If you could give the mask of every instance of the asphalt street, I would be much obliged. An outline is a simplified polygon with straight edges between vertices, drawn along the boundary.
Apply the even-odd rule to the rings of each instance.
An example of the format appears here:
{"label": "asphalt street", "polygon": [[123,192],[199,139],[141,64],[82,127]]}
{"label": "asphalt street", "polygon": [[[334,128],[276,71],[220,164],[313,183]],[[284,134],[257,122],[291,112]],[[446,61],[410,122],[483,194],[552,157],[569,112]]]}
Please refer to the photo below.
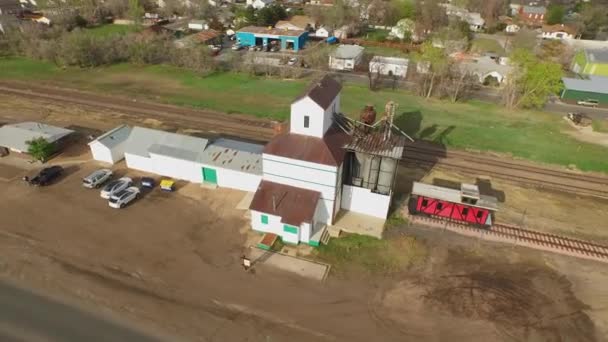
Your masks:
{"label": "asphalt street", "polygon": [[104,341],[156,342],[162,340],[110,321],[102,317],[39,295],[0,280],[0,341],[7,342],[17,341],[22,342],[43,342],[50,341],[81,342],[85,341],[90,342]]}

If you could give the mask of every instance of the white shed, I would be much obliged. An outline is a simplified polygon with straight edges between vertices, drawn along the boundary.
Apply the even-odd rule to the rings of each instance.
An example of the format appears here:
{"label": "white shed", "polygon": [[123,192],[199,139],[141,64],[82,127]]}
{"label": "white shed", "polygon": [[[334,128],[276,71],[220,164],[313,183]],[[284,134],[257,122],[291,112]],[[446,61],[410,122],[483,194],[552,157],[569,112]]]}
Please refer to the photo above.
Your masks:
{"label": "white shed", "polygon": [[382,75],[390,76],[394,76],[402,78],[406,78],[409,62],[409,60],[405,58],[374,56],[370,62],[369,67],[369,71],[372,73],[378,73]]}
{"label": "white shed", "polygon": [[208,23],[204,20],[193,20],[188,23],[188,28],[192,30],[203,31],[203,30],[207,30],[210,28],[209,27]]}
{"label": "white shed", "polygon": [[132,128],[126,125],[121,125],[103,134],[88,144],[89,146],[94,160],[106,163],[113,164],[123,159],[124,155],[125,143],[128,138]]}
{"label": "white shed", "polygon": [[329,68],[337,70],[354,70],[355,66],[360,63],[363,55],[364,48],[360,46],[356,45],[339,45],[337,49],[329,56]]}
{"label": "white shed", "polygon": [[317,37],[323,38],[327,38],[329,37],[331,32],[328,28],[324,27],[320,27],[316,30],[315,35]]}

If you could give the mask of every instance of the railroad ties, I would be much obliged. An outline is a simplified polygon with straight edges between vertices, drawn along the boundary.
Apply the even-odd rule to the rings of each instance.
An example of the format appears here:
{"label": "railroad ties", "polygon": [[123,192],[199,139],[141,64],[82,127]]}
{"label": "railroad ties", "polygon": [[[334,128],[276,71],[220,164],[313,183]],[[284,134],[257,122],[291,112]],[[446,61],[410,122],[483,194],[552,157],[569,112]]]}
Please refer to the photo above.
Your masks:
{"label": "railroad ties", "polygon": [[490,228],[479,228],[472,226],[433,217],[414,215],[409,215],[409,221],[413,223],[419,223],[431,227],[449,230],[464,235],[491,241],[510,243],[518,245],[575,257],[599,261],[608,263],[608,246],[599,245],[592,242],[521,228],[515,226],[499,224],[495,224]]}

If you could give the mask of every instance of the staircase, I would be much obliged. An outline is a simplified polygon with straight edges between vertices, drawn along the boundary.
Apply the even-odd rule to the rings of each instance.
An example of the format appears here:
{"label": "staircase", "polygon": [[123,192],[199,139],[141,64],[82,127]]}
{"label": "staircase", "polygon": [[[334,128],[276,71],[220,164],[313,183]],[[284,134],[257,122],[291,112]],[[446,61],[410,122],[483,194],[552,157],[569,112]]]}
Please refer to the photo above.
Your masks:
{"label": "staircase", "polygon": [[320,241],[322,244],[327,245],[331,237],[327,228],[328,227],[325,227],[321,236]]}
{"label": "staircase", "polygon": [[[329,241],[331,237],[327,226],[325,225],[320,229],[310,238],[309,245],[317,247],[321,244],[325,244],[326,245]],[[321,223],[316,223],[319,224]]]}

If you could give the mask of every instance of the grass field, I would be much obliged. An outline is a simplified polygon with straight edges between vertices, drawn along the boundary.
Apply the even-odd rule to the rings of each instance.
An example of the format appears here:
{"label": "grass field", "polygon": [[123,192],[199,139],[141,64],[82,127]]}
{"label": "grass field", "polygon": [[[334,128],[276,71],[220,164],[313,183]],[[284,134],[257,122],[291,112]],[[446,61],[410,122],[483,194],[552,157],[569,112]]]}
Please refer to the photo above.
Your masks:
{"label": "grass field", "polygon": [[395,48],[380,46],[366,46],[364,50],[364,53],[368,54],[373,56],[378,55],[386,57],[408,57],[407,53],[399,49]]}
{"label": "grass field", "polygon": [[407,237],[403,236],[391,239],[384,239],[380,240],[372,237],[354,234],[350,234],[337,239],[331,239],[328,245],[322,245],[317,248],[314,255],[318,260],[332,264],[332,272],[339,273],[345,273],[355,268],[361,269],[373,274],[389,274],[395,272],[401,271],[414,263],[422,261],[426,257],[427,251],[425,246],[412,237]]}
{"label": "grass field", "polygon": [[[414,138],[434,141],[452,147],[498,152],[539,162],[569,166],[573,165],[582,170],[608,171],[607,148],[577,141],[563,132],[571,128],[558,116],[547,112],[525,111],[508,111],[494,104],[474,101],[455,104],[438,100],[426,100],[401,90],[395,91],[387,90],[372,92],[364,85],[345,84],[341,99],[342,111],[356,117],[365,104],[373,104],[380,113],[388,100],[396,101],[399,105],[396,123]],[[288,118],[290,102],[307,86],[308,80],[282,80],[274,78],[252,77],[244,74],[228,73],[217,73],[203,77],[189,71],[165,66],[143,66],[121,65],[92,69],[59,69],[50,64],[21,59],[0,59],[0,78],[62,85],[82,89],[150,99],[156,101],[232,113],[241,113],[282,120]]]}
{"label": "grass field", "polygon": [[471,41],[471,51],[473,52],[482,53],[491,52],[499,54],[504,54],[505,52],[504,48],[500,44],[499,42],[493,39],[485,38],[476,38]]}
{"label": "grass field", "polygon": [[134,26],[130,25],[125,25],[108,24],[104,25],[85,29],[84,31],[92,35],[97,36],[104,37],[112,35],[123,35],[136,30]]}
{"label": "grass field", "polygon": [[597,119],[592,121],[592,127],[595,132],[606,133],[608,133],[608,120],[604,119]]}

